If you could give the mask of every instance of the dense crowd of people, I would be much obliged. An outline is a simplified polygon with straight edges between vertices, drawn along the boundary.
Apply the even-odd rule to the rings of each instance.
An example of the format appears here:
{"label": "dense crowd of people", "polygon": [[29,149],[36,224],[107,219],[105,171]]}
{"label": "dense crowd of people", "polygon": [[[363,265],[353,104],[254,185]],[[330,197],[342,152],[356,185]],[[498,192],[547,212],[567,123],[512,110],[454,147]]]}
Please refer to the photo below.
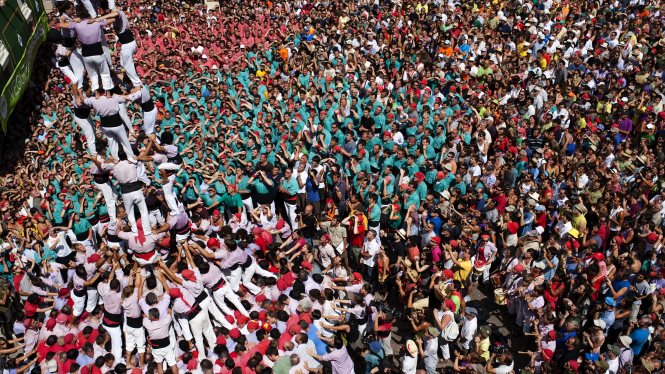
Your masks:
{"label": "dense crowd of people", "polygon": [[439,373],[653,373],[665,371],[665,260],[663,230],[665,214],[665,15],[662,2],[487,1],[231,1],[212,6],[182,1],[61,1],[50,17],[51,32],[35,67],[35,80],[17,109],[2,140],[0,188],[0,320],[0,368],[7,373],[76,374],[135,373]]}

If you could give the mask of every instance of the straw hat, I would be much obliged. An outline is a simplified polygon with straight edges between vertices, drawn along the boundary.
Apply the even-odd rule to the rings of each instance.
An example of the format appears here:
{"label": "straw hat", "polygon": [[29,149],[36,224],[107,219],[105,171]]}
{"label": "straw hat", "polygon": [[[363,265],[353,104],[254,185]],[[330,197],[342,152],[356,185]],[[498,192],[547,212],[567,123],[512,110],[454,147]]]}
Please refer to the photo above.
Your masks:
{"label": "straw hat", "polygon": [[418,353],[418,349],[416,343],[412,340],[408,340],[406,344],[406,349],[410,356],[411,355],[412,357],[416,357]]}

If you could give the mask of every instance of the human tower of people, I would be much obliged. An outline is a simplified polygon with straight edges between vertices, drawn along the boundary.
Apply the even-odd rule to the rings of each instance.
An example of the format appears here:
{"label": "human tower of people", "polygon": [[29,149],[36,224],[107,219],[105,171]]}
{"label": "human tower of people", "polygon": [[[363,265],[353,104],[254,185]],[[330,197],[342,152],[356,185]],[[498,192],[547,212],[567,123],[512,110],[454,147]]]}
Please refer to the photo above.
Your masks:
{"label": "human tower of people", "polygon": [[[139,373],[436,373],[440,372],[653,373],[664,371],[665,256],[663,252],[665,212],[665,94],[665,10],[660,2],[460,1],[230,1],[210,10],[199,3],[62,1],[51,16],[47,42],[53,54],[36,61],[35,76],[48,76],[45,87],[31,87],[15,113],[30,122],[25,128],[9,128],[0,160],[16,167],[0,178],[0,320],[0,368],[10,373],[72,374]],[[22,153],[10,144],[15,133],[30,132]]]}

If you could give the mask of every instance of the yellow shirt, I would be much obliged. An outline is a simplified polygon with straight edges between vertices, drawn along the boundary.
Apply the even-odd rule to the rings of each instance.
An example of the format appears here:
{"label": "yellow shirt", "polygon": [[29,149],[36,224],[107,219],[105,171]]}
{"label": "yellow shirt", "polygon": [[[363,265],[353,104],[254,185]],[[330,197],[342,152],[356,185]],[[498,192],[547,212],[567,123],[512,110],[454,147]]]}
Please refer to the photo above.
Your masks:
{"label": "yellow shirt", "polygon": [[460,265],[456,265],[456,269],[454,272],[454,278],[452,279],[459,281],[463,284],[466,282],[470,273],[472,268],[472,264],[470,259],[465,261],[460,259],[458,259]]}
{"label": "yellow shirt", "polygon": [[490,358],[490,354],[489,350],[490,346],[490,341],[489,336],[488,338],[482,339],[479,345],[479,349],[481,353],[480,356],[486,360],[487,362]]}

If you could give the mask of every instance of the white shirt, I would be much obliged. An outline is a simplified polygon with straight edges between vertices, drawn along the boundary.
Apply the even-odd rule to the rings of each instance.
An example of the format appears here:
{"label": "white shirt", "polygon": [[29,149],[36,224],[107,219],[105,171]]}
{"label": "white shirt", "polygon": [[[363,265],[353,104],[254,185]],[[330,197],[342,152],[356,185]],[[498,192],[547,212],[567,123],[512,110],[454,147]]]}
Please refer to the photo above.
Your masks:
{"label": "white shirt", "polygon": [[369,267],[374,267],[375,263],[376,255],[380,249],[380,245],[375,237],[372,241],[366,239],[365,241],[363,250],[371,256],[367,257],[363,257],[362,263]]}
{"label": "white shirt", "polygon": [[478,328],[477,318],[474,318],[470,320],[465,320],[460,331],[461,340],[461,344],[464,349],[469,349],[470,342],[473,341]]}
{"label": "white shirt", "polygon": [[402,373],[407,374],[414,374],[416,373],[417,363],[417,359],[407,354],[407,355],[404,356],[402,363]]}

